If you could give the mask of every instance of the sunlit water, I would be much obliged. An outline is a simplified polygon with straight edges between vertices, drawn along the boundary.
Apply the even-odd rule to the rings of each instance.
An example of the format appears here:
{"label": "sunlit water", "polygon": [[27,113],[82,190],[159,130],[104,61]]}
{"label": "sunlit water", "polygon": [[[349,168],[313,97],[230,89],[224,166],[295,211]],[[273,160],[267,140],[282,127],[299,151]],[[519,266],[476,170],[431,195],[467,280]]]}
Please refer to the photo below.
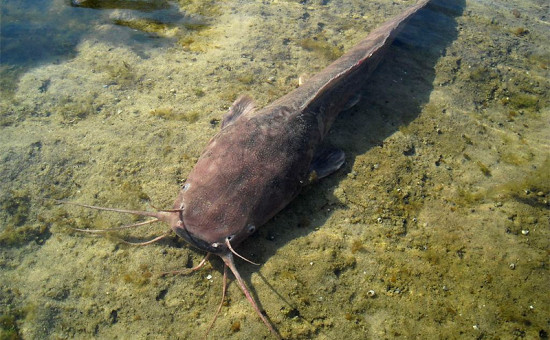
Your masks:
{"label": "sunlit water", "polygon": [[[410,6],[415,1],[276,1],[272,2],[140,1],[6,1],[1,3],[0,245],[2,338],[71,338],[194,339],[203,337],[220,301],[223,269],[217,258],[193,275],[161,277],[160,273],[196,265],[204,255],[174,237],[146,247],[129,247],[119,240],[145,241],[166,231],[161,225],[101,236],[71,232],[71,228],[108,228],[136,221],[130,217],[55,204],[55,199],[129,209],[170,208],[179,189],[207,141],[219,130],[219,121],[233,101],[243,92],[253,96],[260,107],[287,93],[349,49],[376,26]],[[361,101],[338,118],[326,143],[344,150],[348,159],[341,170],[306,189],[294,202],[237,249],[261,267],[238,262],[241,274],[284,339],[348,339],[441,338],[547,339],[550,319],[548,198],[550,193],[548,3],[544,1],[434,1],[414,17],[396,40],[379,69],[359,92]],[[209,338],[254,339],[272,337],[234,283],[229,285],[228,298]]]}

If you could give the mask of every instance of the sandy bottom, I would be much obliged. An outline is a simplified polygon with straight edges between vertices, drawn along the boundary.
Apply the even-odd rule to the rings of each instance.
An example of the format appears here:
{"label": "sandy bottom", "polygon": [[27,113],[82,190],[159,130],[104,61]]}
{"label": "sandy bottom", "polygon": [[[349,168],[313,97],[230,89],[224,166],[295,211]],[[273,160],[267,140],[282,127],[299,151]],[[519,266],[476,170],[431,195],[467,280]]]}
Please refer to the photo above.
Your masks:
{"label": "sandy bottom", "polygon": [[[341,170],[309,188],[237,250],[262,265],[258,267],[239,261],[237,267],[283,338],[293,339],[385,339],[547,339],[550,332],[550,231],[549,222],[550,166],[548,2],[535,0],[502,2],[433,0],[431,5],[414,18],[389,51],[386,59],[361,92],[363,100],[338,118],[326,143],[344,149],[348,159]],[[146,247],[132,247],[119,240],[145,241],[166,231],[161,224],[104,236],[72,232],[70,228],[107,228],[137,221],[131,217],[55,204],[54,199],[129,209],[170,207],[180,187],[208,140],[218,131],[220,119],[240,93],[252,95],[260,107],[297,87],[299,77],[308,78],[347,50],[378,25],[415,1],[306,1],[242,2],[230,0],[221,2],[181,1],[180,8],[187,14],[186,24],[154,25],[138,16],[126,16],[124,10],[94,10],[100,19],[81,36],[72,58],[38,65],[14,73],[4,66],[0,71],[13,82],[3,89],[1,101],[0,166],[0,337],[10,339],[197,339],[203,337],[221,298],[223,267],[217,258],[193,275],[160,277],[162,272],[196,265],[205,255],[186,246],[177,236]],[[226,301],[209,339],[273,339],[235,284],[230,283]]]}

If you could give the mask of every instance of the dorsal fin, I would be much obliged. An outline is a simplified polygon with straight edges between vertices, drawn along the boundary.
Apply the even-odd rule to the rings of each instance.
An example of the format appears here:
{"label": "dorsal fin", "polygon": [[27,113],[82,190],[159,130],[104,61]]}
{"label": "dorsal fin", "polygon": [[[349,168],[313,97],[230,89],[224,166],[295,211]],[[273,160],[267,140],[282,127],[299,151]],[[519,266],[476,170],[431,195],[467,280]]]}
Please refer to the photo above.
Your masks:
{"label": "dorsal fin", "polygon": [[223,128],[228,125],[232,124],[240,115],[246,114],[254,110],[254,102],[249,96],[245,95],[241,95],[241,96],[237,98],[230,108],[228,112],[224,115],[221,126]]}
{"label": "dorsal fin", "polygon": [[368,77],[375,68],[382,57],[386,49],[393,41],[397,35],[407,22],[414,14],[425,6],[431,0],[421,0],[415,5],[410,7],[400,14],[387,21],[369,34],[366,38],[361,41],[354,47],[341,57],[325,68],[322,72],[318,73],[295,91],[303,91],[301,94],[304,101],[299,105],[302,111],[314,106],[318,101],[323,99],[323,93],[331,90],[349,80],[352,74],[362,68],[363,69],[360,73],[362,78]]}

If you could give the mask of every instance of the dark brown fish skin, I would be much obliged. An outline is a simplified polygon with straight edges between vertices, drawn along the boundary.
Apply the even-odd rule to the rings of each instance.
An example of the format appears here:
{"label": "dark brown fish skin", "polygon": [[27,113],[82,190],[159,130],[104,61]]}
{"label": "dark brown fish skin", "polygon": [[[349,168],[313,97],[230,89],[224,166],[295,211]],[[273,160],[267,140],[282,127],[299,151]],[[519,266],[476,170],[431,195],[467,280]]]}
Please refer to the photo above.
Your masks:
{"label": "dark brown fish skin", "polygon": [[221,131],[209,142],[176,199],[173,209],[182,209],[176,225],[172,224],[172,229],[191,244],[203,250],[220,255],[230,252],[225,244],[227,239],[235,247],[292,201],[307,183],[311,171],[310,166],[318,146],[328,132],[336,116],[351,99],[358,86],[376,68],[384,53],[409,18],[430,1],[424,0],[379,27],[353,48],[303,85],[260,110],[255,112],[249,99],[244,97],[238,99],[224,120]]}
{"label": "dark brown fish skin", "polygon": [[[307,181],[311,161],[316,147],[321,140],[321,136],[315,116],[298,114],[285,107],[276,107],[253,114],[240,116],[235,122],[223,128],[209,143],[188,178],[176,201],[174,208],[178,208],[183,204],[183,222],[188,232],[208,245],[207,252],[219,253],[225,241],[228,236],[233,246],[238,244],[282,209],[296,196]],[[219,244],[218,249],[211,249],[214,243]]]}

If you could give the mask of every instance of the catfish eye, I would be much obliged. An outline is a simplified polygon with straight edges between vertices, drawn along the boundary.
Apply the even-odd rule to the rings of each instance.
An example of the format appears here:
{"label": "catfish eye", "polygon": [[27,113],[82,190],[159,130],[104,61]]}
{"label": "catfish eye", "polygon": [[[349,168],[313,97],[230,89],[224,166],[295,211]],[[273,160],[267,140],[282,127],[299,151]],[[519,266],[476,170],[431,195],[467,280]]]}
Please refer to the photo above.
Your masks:
{"label": "catfish eye", "polygon": [[251,234],[255,232],[256,228],[254,225],[249,225],[248,228],[248,233]]}

